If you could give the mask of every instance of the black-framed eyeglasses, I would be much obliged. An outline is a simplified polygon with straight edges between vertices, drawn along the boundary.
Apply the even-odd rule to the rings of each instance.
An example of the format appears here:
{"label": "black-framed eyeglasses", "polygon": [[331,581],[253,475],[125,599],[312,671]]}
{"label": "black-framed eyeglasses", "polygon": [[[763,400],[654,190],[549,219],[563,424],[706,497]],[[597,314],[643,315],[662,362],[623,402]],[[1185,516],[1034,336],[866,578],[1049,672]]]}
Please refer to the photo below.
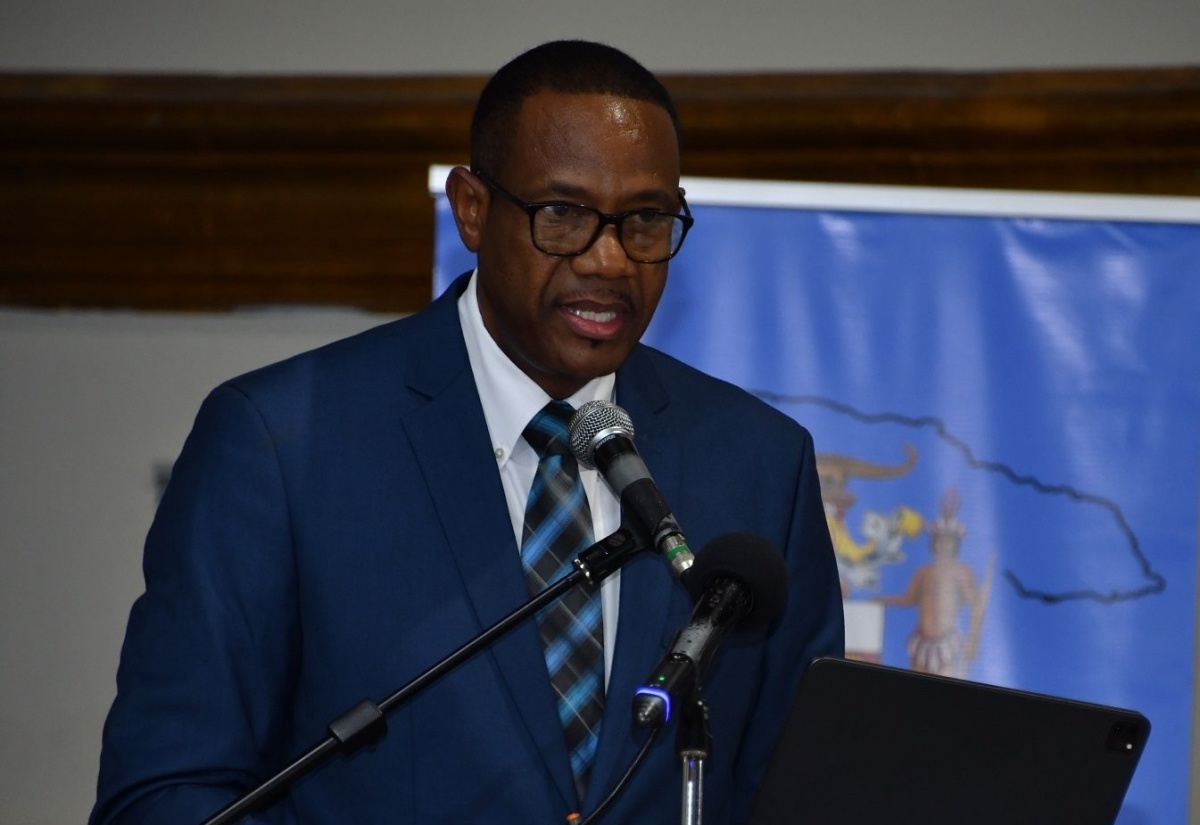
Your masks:
{"label": "black-framed eyeglasses", "polygon": [[529,203],[512,194],[484,172],[473,168],[473,173],[491,189],[527,213],[529,217],[531,238],[534,247],[547,254],[565,257],[582,255],[595,243],[607,225],[614,225],[625,253],[633,261],[641,263],[660,263],[673,258],[678,252],[694,221],[681,189],[679,193],[683,214],[651,209],[639,209],[613,214],[607,214],[589,206],[559,201]]}

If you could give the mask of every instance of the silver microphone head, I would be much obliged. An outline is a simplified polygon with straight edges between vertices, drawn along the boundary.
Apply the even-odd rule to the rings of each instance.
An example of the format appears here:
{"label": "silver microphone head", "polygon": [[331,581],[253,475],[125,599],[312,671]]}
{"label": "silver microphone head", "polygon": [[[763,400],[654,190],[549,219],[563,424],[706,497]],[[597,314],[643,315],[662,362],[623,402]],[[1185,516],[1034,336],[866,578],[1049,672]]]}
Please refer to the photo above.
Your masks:
{"label": "silver microphone head", "polygon": [[594,468],[593,457],[596,448],[610,438],[617,435],[622,435],[632,440],[634,433],[633,423],[627,412],[619,406],[607,401],[596,400],[583,403],[575,413],[569,423],[570,446],[578,462],[588,468]]}

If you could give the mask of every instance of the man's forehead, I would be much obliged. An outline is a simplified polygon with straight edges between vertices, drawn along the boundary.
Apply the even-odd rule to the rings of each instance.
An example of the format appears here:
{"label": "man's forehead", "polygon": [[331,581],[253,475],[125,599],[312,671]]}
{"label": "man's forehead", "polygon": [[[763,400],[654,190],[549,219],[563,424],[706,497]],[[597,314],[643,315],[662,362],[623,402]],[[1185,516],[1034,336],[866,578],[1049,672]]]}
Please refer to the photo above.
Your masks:
{"label": "man's forehead", "polygon": [[546,87],[525,97],[516,113],[516,127],[533,126],[548,120],[561,121],[579,127],[604,123],[616,126],[629,126],[648,117],[656,118],[660,116],[671,125],[671,131],[674,136],[675,128],[668,111],[658,103],[652,100],[630,97],[607,92],[565,92]]}

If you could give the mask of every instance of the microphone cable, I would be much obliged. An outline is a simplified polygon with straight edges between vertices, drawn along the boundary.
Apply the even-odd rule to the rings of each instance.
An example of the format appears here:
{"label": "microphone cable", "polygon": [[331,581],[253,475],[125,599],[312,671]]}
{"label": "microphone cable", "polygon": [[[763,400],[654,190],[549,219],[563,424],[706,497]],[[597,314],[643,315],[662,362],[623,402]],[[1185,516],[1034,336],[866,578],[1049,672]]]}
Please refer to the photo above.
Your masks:
{"label": "microphone cable", "polygon": [[573,825],[591,825],[595,822],[604,814],[627,784],[646,757],[662,728],[652,728],[650,734],[630,764],[627,770],[608,795],[585,819],[571,824]]}

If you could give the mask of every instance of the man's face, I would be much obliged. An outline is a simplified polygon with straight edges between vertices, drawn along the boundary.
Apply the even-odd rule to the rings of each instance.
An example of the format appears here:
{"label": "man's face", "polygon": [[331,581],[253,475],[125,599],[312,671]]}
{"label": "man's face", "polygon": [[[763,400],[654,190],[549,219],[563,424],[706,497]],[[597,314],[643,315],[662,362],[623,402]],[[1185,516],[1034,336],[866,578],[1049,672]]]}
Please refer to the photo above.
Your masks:
{"label": "man's face", "polygon": [[[528,215],[516,205],[490,190],[477,178],[459,170],[450,187],[461,236],[468,247],[479,254],[478,296],[484,325],[505,354],[554,398],[570,395],[590,379],[613,371],[626,359],[648,325],[666,284],[667,263],[641,264],[629,259],[610,225],[587,251],[575,257],[557,257],[538,251],[531,242]],[[566,94],[544,91],[526,99],[519,116],[512,150],[500,169],[481,170],[525,202],[562,201],[586,205],[610,214],[646,207],[678,213],[679,158],[675,130],[666,111],[652,103],[599,94]],[[469,186],[473,206],[458,203],[454,190]]]}

